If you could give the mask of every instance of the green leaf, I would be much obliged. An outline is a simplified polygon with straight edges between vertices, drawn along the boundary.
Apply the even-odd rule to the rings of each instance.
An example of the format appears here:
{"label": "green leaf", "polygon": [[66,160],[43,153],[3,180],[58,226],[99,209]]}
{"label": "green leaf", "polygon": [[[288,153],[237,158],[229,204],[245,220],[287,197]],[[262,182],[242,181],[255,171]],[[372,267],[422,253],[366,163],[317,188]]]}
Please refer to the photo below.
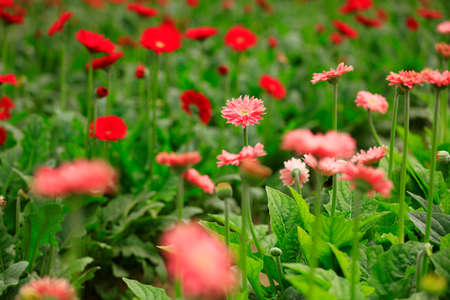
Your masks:
{"label": "green leaf", "polygon": [[72,260],[70,260],[68,264],[58,273],[58,277],[66,278],[70,281],[74,281],[78,276],[79,278],[79,274],[83,272],[87,266],[88,265],[94,261],[91,257],[83,257],[78,259]]}
{"label": "green leaf", "polygon": [[[337,181],[336,204],[336,211],[339,212],[348,212],[352,210],[353,195],[352,191],[350,189],[350,182],[346,181],[339,180]],[[330,200],[325,206],[326,210],[330,213],[332,204]],[[330,199],[331,199],[332,191],[331,188],[329,192]]]}
{"label": "green leaf", "polygon": [[450,233],[448,234],[447,234],[443,237],[441,237],[441,241],[440,248],[441,250],[447,248],[449,248],[450,246]]}
{"label": "green leaf", "polygon": [[248,279],[254,290],[260,299],[262,299],[263,291],[260,281],[260,274],[263,268],[263,261],[259,259],[254,259],[251,257],[247,257],[247,275]]}
{"label": "green leaf", "polygon": [[443,249],[436,253],[431,256],[431,259],[435,267],[437,273],[438,273],[446,278],[447,282],[450,282],[450,248],[446,247],[448,248]]}
{"label": "green leaf", "polygon": [[424,244],[418,242],[410,241],[406,243],[392,246],[388,251],[378,257],[370,272],[368,283],[375,288],[375,298],[380,299],[384,298],[391,299],[404,297],[408,297],[413,285],[414,277],[417,255],[425,248]]}
{"label": "green leaf", "polygon": [[[347,279],[351,279],[351,260],[345,252],[340,251],[337,247],[330,243],[329,244],[329,245],[338,262],[339,265],[344,275]],[[359,274],[358,277],[359,279]]]}
{"label": "green leaf", "polygon": [[0,296],[2,295],[9,286],[13,286],[18,284],[19,282],[20,277],[27,267],[29,262],[25,261],[20,261],[20,262],[10,265],[6,270],[1,273],[0,274]]}
{"label": "green leaf", "polygon": [[[441,213],[433,213],[432,218],[430,236],[430,240],[436,244],[440,244],[440,239],[447,234],[450,233],[450,215],[445,214]],[[426,220],[426,212],[409,212],[408,215],[410,219],[414,224],[419,231],[423,234],[425,234]]]}
{"label": "green leaf", "polygon": [[128,287],[139,299],[144,300],[171,300],[171,299],[166,293],[163,289],[155,287],[148,285],[142,284],[137,281],[131,279],[123,278],[121,279],[126,283]]}
{"label": "green leaf", "polygon": [[301,224],[301,219],[297,203],[290,197],[266,185],[266,190],[268,198],[268,204],[271,228],[277,237],[280,247],[283,251],[282,257],[283,261],[296,261],[299,254],[299,246],[297,230],[297,224]]}

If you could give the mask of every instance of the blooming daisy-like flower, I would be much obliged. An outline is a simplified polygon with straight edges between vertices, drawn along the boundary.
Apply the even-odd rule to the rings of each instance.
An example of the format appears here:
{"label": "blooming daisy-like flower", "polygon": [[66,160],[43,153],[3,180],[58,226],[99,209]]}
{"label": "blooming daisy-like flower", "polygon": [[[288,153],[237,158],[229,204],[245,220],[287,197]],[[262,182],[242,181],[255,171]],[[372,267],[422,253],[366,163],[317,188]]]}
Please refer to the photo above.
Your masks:
{"label": "blooming daisy-like flower", "polygon": [[388,103],[384,97],[378,94],[373,94],[367,91],[360,91],[357,95],[355,102],[357,106],[361,106],[365,108],[366,110],[370,110],[372,112],[380,112],[381,114],[385,114],[388,108]]}
{"label": "blooming daisy-like flower", "polygon": [[417,31],[419,27],[419,23],[414,17],[410,16],[405,19],[405,23],[407,27],[410,31]]}
{"label": "blooming daisy-like flower", "polygon": [[424,7],[417,9],[417,12],[421,17],[429,19],[441,19],[442,17],[442,13],[438,10],[433,10],[426,8],[422,8]]}
{"label": "blooming daisy-like flower", "polygon": [[230,28],[226,34],[225,39],[225,44],[231,48],[236,51],[244,51],[251,47],[255,46],[257,42],[257,36],[252,32],[248,29],[242,26],[237,25]]}
{"label": "blooming daisy-like flower", "polygon": [[310,167],[315,170],[320,172],[323,176],[332,176],[334,175],[342,172],[344,166],[347,162],[343,160],[334,158],[328,157],[323,158],[318,161],[313,155],[309,154],[308,154],[304,156],[304,162]]}
{"label": "blooming daisy-like flower", "polygon": [[389,85],[397,85],[400,87],[407,87],[410,89],[412,89],[414,85],[421,84],[423,81],[423,76],[419,73],[415,71],[407,71],[401,70],[401,71],[397,73],[391,72],[390,73],[386,78],[387,81],[389,81]]}
{"label": "blooming daisy-like flower", "polygon": [[325,81],[330,81],[336,79],[344,74],[348,72],[353,71],[353,66],[347,66],[343,63],[340,63],[336,69],[331,69],[328,71],[324,71],[321,73],[314,73],[313,75],[313,79],[310,81],[314,84],[318,82]]}
{"label": "blooming daisy-like flower", "polygon": [[135,77],[139,79],[141,79],[145,77],[146,71],[146,67],[143,65],[141,64],[137,66],[135,70]]}
{"label": "blooming daisy-like flower", "polygon": [[283,99],[286,95],[286,91],[283,85],[282,85],[280,81],[275,78],[268,75],[262,75],[260,79],[259,84],[261,88],[276,99],[279,100]]}
{"label": "blooming daisy-like flower", "polygon": [[383,197],[388,198],[390,197],[390,193],[393,187],[392,182],[386,178],[386,174],[383,170],[365,166],[363,164],[359,164],[355,165],[351,163],[347,163],[343,169],[343,173],[342,180],[350,181],[352,182],[351,189],[358,187],[362,188],[365,193],[366,191],[368,195],[373,195],[376,193],[380,193]]}
{"label": "blooming daisy-like flower", "polygon": [[112,65],[118,60],[123,57],[123,52],[115,52],[108,55],[101,57],[102,58],[97,58],[92,61],[92,63],[87,63],[86,65],[86,69],[88,69],[92,66],[94,70],[99,69],[106,69],[110,66]]}
{"label": "blooming daisy-like flower", "polygon": [[89,51],[94,53],[101,52],[109,53],[110,54],[114,52],[115,45],[108,39],[103,36],[105,35],[95,33],[82,29],[76,33],[76,37],[78,41],[86,47]]}
{"label": "blooming daisy-like flower", "polygon": [[227,248],[222,241],[218,239],[196,222],[180,223],[168,231],[164,233],[161,239],[161,245],[167,247],[169,251],[164,251],[165,260],[168,272],[171,277],[180,281],[183,289],[183,294],[190,298],[222,299],[228,292],[232,291],[238,282],[235,272],[232,271],[233,261],[231,252]]}
{"label": "blooming daisy-like flower", "polygon": [[161,25],[154,27],[150,27],[145,30],[141,36],[141,45],[145,48],[153,51],[157,54],[160,54],[164,52],[173,52],[181,47],[181,39],[182,37],[178,30],[172,25],[162,23]]}
{"label": "blooming daisy-like flower", "polygon": [[206,40],[206,39],[215,35],[219,32],[216,28],[208,26],[204,26],[206,27],[199,27],[188,29],[186,30],[185,35],[187,38],[202,41]]}
{"label": "blooming daisy-like flower", "polygon": [[338,20],[334,20],[332,24],[339,32],[348,37],[351,39],[355,39],[359,36],[357,31],[348,24],[342,21]]}
{"label": "blooming daisy-like flower", "polygon": [[146,6],[140,3],[131,3],[127,6],[127,10],[136,12],[139,16],[147,18],[152,17],[157,15],[157,10],[151,7]]}
{"label": "blooming daisy-like flower", "polygon": [[373,5],[372,0],[347,0],[345,4],[344,5],[340,7],[340,12],[344,14],[351,13],[351,12],[367,10]]}
{"label": "blooming daisy-like flower", "polygon": [[200,175],[200,173],[196,170],[192,168],[189,168],[183,175],[183,176],[187,181],[196,186],[200,188],[205,192],[213,195],[215,186],[213,181],[212,181],[208,175]]}
{"label": "blooming daisy-like flower", "polygon": [[39,300],[44,299],[67,300],[76,300],[78,299],[76,295],[75,290],[70,284],[68,280],[64,279],[56,278],[45,277],[43,278],[39,278],[31,281],[20,288],[19,293],[17,297],[18,300],[23,300],[34,299]]}
{"label": "blooming daisy-like flower", "polygon": [[448,71],[443,71],[442,73],[438,70],[424,70],[420,73],[423,77],[425,82],[429,83],[441,88],[448,86],[450,83],[450,72]]}
{"label": "blooming daisy-like flower", "polygon": [[266,109],[263,104],[263,101],[254,97],[250,97],[247,95],[241,96],[237,99],[227,100],[226,106],[222,107],[221,113],[223,118],[227,119],[227,122],[236,126],[242,126],[242,128],[250,125],[259,124],[259,121],[263,119],[262,116]]}
{"label": "blooming daisy-like flower", "polygon": [[448,44],[444,42],[440,43],[436,43],[435,46],[435,50],[439,53],[445,58],[450,58],[450,44]]}
{"label": "blooming daisy-like flower", "polygon": [[197,163],[201,161],[202,158],[198,152],[190,152],[178,154],[173,152],[169,153],[165,152],[161,152],[157,154],[156,159],[157,164],[161,164],[174,167],[180,167],[192,165]]}
{"label": "blooming daisy-like flower", "polygon": [[383,24],[382,23],[379,19],[371,18],[367,17],[362,14],[356,14],[355,17],[356,21],[368,27],[379,27]]}
{"label": "blooming daisy-like flower", "polygon": [[280,178],[285,186],[290,186],[295,184],[296,180],[294,176],[296,175],[292,172],[296,169],[300,170],[299,179],[300,186],[304,186],[302,185],[309,180],[309,171],[306,167],[305,163],[299,159],[295,158],[291,158],[290,160],[284,162],[284,169],[280,170],[280,174],[281,174]]}
{"label": "blooming daisy-like flower", "polygon": [[92,135],[96,137],[97,139],[105,141],[117,141],[121,139],[125,138],[127,131],[127,127],[125,123],[122,118],[117,116],[111,115],[109,116],[102,116],[97,118],[91,127],[93,130]]}
{"label": "blooming daisy-like flower", "polygon": [[386,149],[383,145],[379,147],[372,147],[367,150],[367,152],[363,150],[356,154],[351,158],[351,162],[356,164],[359,163],[367,165],[369,165],[377,163],[386,155]]}
{"label": "blooming daisy-like flower", "polygon": [[14,74],[7,74],[5,75],[0,75],[0,86],[7,83],[13,85],[15,85],[17,82],[16,78]]}
{"label": "blooming daisy-like flower", "polygon": [[72,12],[68,11],[70,12],[65,12],[61,14],[61,15],[52,25],[49,29],[48,31],[48,35],[51,36],[52,36],[57,32],[61,31],[68,20],[73,16],[73,12]]}
{"label": "blooming daisy-like flower", "polygon": [[443,34],[450,34],[450,21],[445,21],[441,23],[437,26],[437,31]]}
{"label": "blooming daisy-like flower", "polygon": [[192,113],[190,108],[192,104],[197,107],[200,119],[204,124],[208,124],[210,120],[212,115],[211,110],[212,108],[209,99],[201,93],[192,90],[188,90],[183,93],[180,97],[182,104],[182,108],[187,114],[191,115]]}
{"label": "blooming daisy-like flower", "polygon": [[258,142],[254,147],[248,146],[243,147],[240,153],[236,154],[230,153],[224,150],[223,149],[221,154],[217,156],[218,161],[216,166],[221,167],[227,165],[234,165],[238,166],[243,160],[248,159],[254,159],[258,157],[264,156],[267,154],[264,149],[264,145]]}
{"label": "blooming daisy-like flower", "polygon": [[10,111],[10,110],[14,108],[15,104],[11,101],[9,97],[5,96],[3,96],[0,100],[0,121],[10,119],[11,116]]}

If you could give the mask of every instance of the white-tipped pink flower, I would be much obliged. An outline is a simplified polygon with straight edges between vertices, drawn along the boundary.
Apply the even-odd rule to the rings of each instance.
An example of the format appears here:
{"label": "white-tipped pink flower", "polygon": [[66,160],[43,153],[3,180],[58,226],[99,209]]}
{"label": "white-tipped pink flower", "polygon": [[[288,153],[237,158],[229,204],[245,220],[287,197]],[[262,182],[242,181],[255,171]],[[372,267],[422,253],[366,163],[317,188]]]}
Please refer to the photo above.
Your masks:
{"label": "white-tipped pink flower", "polygon": [[232,270],[233,262],[232,255],[225,245],[201,226],[197,223],[192,222],[188,223],[180,223],[168,231],[164,233],[160,243],[168,249],[164,253],[166,260],[167,269],[171,277],[180,281],[182,285],[184,295],[189,298],[201,298],[220,299],[232,290],[233,290],[237,283],[236,273]]}
{"label": "white-tipped pink flower", "polygon": [[284,162],[285,169],[280,170],[280,174],[281,174],[280,178],[285,186],[289,186],[294,185],[296,181],[295,177],[294,170],[298,169],[300,173],[299,174],[298,178],[299,180],[300,186],[304,186],[302,185],[309,180],[309,171],[306,167],[305,163],[303,162],[299,159],[295,158],[291,158],[290,160]]}
{"label": "white-tipped pink flower", "polygon": [[205,192],[213,195],[215,186],[213,181],[212,181],[208,175],[202,175],[196,170],[192,168],[190,168],[183,175],[186,180],[192,184],[200,188]]}
{"label": "white-tipped pink flower", "polygon": [[367,165],[378,163],[386,154],[386,149],[383,145],[379,147],[372,147],[367,150],[367,152],[363,150],[356,154],[351,158],[351,162],[356,164],[359,163]]}
{"label": "white-tipped pink flower", "polygon": [[334,80],[339,77],[348,72],[353,71],[353,66],[347,66],[343,63],[340,63],[336,69],[331,69],[328,71],[324,71],[321,73],[314,73],[313,75],[313,79],[310,81],[314,84],[323,81],[329,81]]}
{"label": "white-tipped pink flower", "polygon": [[384,97],[378,94],[373,94],[367,91],[360,91],[357,95],[355,102],[357,106],[361,106],[365,108],[366,110],[370,110],[372,112],[378,112],[382,114],[386,113],[388,109],[388,103]]}
{"label": "white-tipped pink flower", "polygon": [[223,118],[227,119],[227,122],[236,126],[240,126],[243,128],[250,125],[259,124],[259,121],[263,119],[262,116],[266,109],[263,104],[263,101],[254,97],[250,97],[246,95],[245,96],[241,96],[237,99],[227,100],[226,106],[223,107],[221,112]]}
{"label": "white-tipped pink flower", "polygon": [[75,289],[71,286],[68,280],[64,279],[56,278],[44,277],[45,278],[40,278],[31,281],[20,288],[17,300],[27,300],[31,299],[36,300],[52,299],[59,300],[76,300],[78,299],[75,293]]}

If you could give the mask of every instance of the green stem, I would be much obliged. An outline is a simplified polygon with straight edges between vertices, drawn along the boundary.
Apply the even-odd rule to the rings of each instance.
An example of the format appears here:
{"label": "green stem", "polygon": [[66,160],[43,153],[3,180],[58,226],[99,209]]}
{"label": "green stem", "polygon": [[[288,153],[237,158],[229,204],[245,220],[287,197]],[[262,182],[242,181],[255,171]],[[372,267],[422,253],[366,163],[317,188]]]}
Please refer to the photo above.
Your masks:
{"label": "green stem", "polygon": [[441,125],[441,129],[440,133],[441,137],[441,142],[443,143],[447,142],[447,134],[448,130],[447,128],[448,120],[447,118],[448,104],[450,101],[450,86],[447,86],[447,97],[443,97],[441,100]]}
{"label": "green stem", "polygon": [[401,167],[399,197],[399,230],[398,235],[400,243],[404,243],[404,235],[405,227],[404,229],[405,215],[406,205],[405,201],[406,193],[405,195],[406,189],[406,170],[408,150],[409,123],[410,94],[409,89],[405,93],[404,123],[404,130],[403,151],[402,162]]}
{"label": "green stem", "polygon": [[177,200],[176,205],[177,217],[177,221],[180,222],[182,221],[183,217],[184,196],[184,182],[183,173],[181,172],[179,172],[178,177],[178,181]]}
{"label": "green stem", "polygon": [[[86,117],[87,121],[86,130],[86,143],[85,147],[86,155],[89,159],[91,157],[90,148],[90,142],[91,142],[89,133],[90,131],[90,124],[92,121],[93,96],[93,69],[91,65],[88,69],[88,96],[86,106]],[[92,62],[92,55],[89,51],[88,57],[88,61],[90,65]]]}
{"label": "green stem", "polygon": [[[333,95],[332,116],[332,129],[337,132],[338,124],[338,86],[337,82],[336,82],[332,84],[333,86]],[[333,175],[332,180],[332,197],[331,216],[334,216],[335,214],[337,203],[337,175]]]}
{"label": "green stem", "polygon": [[244,146],[248,146],[248,131],[247,127],[244,127],[243,130],[243,144]]}
{"label": "green stem", "polygon": [[279,278],[279,284],[281,288],[282,292],[282,294],[284,294],[285,288],[283,282],[282,268],[280,256],[278,256],[274,259],[276,260],[277,271]]}
{"label": "green stem", "polygon": [[356,286],[359,281],[359,274],[358,270],[359,264],[358,265],[359,253],[359,228],[361,199],[360,198],[361,193],[357,192],[353,202],[352,216],[353,220],[352,244],[351,261],[351,277],[350,300],[356,300]]}
{"label": "green stem", "polygon": [[242,184],[242,192],[241,215],[241,236],[240,245],[240,264],[242,275],[242,294],[248,294],[247,275],[247,258],[248,236],[248,222],[249,196],[249,188],[244,178]]}
{"label": "green stem", "polygon": [[20,229],[21,213],[21,202],[20,195],[17,196],[16,204],[15,221],[15,236],[18,237]]}
{"label": "green stem", "polygon": [[301,173],[300,175],[300,170],[296,169],[295,168],[294,172],[297,192],[300,196],[301,194],[301,190],[300,177]]}
{"label": "green stem", "polygon": [[398,99],[399,95],[398,88],[396,85],[395,89],[394,100],[394,107],[392,117],[392,121],[390,138],[389,155],[388,178],[389,177],[392,181],[393,160],[394,162],[395,148],[394,150],[395,144],[396,128],[397,124],[398,108]]}
{"label": "green stem", "polygon": [[64,39],[64,34],[63,32],[63,37],[61,53],[61,57],[60,76],[60,98],[61,103],[60,103],[62,111],[63,110],[65,110],[66,106],[66,69],[65,71],[66,65],[66,47]]}
{"label": "green stem", "polygon": [[181,281],[182,280],[179,279],[175,280],[175,299],[178,300],[182,299],[183,297]]}
{"label": "green stem", "polygon": [[314,212],[315,218],[312,229],[312,236],[311,257],[310,266],[309,281],[309,285],[310,285],[308,293],[308,300],[313,300],[314,298],[315,290],[314,292],[315,286],[314,275],[315,269],[318,265],[319,259],[317,253],[318,245],[319,241],[320,225],[321,203],[321,197],[322,177],[319,172],[315,172],[316,174],[316,195],[314,198]]}
{"label": "green stem", "polygon": [[154,67],[149,69],[154,71],[150,75],[151,84],[149,94],[151,105],[151,114],[150,133],[150,137],[148,141],[149,164],[149,177],[151,178],[153,170],[154,159],[154,155],[155,151],[154,151],[156,140],[156,131],[155,127],[156,121],[156,111],[157,89],[158,80],[159,60],[159,55],[154,53]]}
{"label": "green stem", "polygon": [[377,144],[377,146],[381,146],[382,144],[380,139],[378,135],[375,127],[373,123],[373,120],[372,115],[370,110],[368,110],[368,121],[369,125],[372,135],[375,140]]}
{"label": "green stem", "polygon": [[241,52],[237,52],[239,53],[236,53],[236,57],[235,64],[233,72],[233,76],[231,84],[231,89],[233,94],[231,95],[236,96],[237,96],[238,92],[239,84],[238,78],[240,66],[241,56],[242,55]]}
{"label": "green stem", "polygon": [[[264,250],[261,245],[257,237],[255,228],[252,220],[251,205],[249,204],[248,213],[248,222],[250,230],[253,240],[258,252],[261,255],[265,255]],[[249,202],[250,203],[251,200],[249,195]]]}
{"label": "green stem", "polygon": [[431,221],[432,213],[433,209],[434,195],[434,185],[435,187],[434,181],[436,166],[437,141],[438,135],[439,119],[440,89],[436,88],[435,100],[434,113],[432,135],[431,160],[430,166],[430,170],[428,190],[427,216],[426,222],[424,242],[426,243],[430,241]]}
{"label": "green stem", "polygon": [[108,95],[106,99],[106,104],[105,115],[109,115],[111,114],[112,100],[112,90],[113,86],[112,81],[112,67],[109,67],[108,71],[107,69],[108,89]]}
{"label": "green stem", "polygon": [[3,73],[6,73],[7,67],[7,40],[8,32],[7,28],[8,28],[5,24],[3,32],[2,47],[2,55]]}
{"label": "green stem", "polygon": [[224,209],[225,219],[225,241],[228,248],[230,241],[230,234],[229,227],[230,229],[229,216],[229,199],[227,196],[224,200],[224,205],[225,205]]}

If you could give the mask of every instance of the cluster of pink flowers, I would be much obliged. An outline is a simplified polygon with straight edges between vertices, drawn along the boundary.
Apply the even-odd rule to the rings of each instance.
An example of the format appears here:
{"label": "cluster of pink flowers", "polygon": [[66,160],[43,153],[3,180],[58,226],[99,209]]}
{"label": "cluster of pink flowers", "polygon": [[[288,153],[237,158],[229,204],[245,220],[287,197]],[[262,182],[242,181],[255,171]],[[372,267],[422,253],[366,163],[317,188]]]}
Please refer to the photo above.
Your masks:
{"label": "cluster of pink flowers", "polygon": [[201,155],[197,152],[189,152],[178,154],[173,152],[169,153],[165,152],[161,152],[157,154],[156,159],[157,164],[161,164],[173,167],[182,167],[192,165],[197,163],[201,161]]}
{"label": "cluster of pink flowers", "polygon": [[163,234],[160,244],[168,248],[164,253],[166,260],[167,269],[171,277],[180,281],[182,285],[184,296],[191,298],[195,298],[202,297],[214,299],[219,299],[229,292],[233,290],[237,283],[236,273],[231,269],[233,265],[232,255],[224,244],[198,224],[194,222],[188,223],[180,223]]}
{"label": "cluster of pink flowers", "polygon": [[227,100],[226,106],[222,107],[221,113],[223,118],[227,119],[227,122],[236,126],[242,126],[242,128],[250,125],[259,124],[259,121],[262,120],[262,116],[266,109],[263,104],[263,101],[254,97],[250,97],[246,95],[245,96],[241,96],[237,99]]}
{"label": "cluster of pink flowers", "polygon": [[370,110],[372,112],[378,112],[382,114],[384,114],[387,112],[389,105],[385,98],[385,97],[382,96],[378,94],[373,94],[367,91],[360,91],[357,95],[355,102],[357,106],[361,106],[365,108],[366,110]]}
{"label": "cluster of pink flowers", "polygon": [[448,86],[450,83],[450,72],[447,70],[442,72],[442,73],[438,70],[424,70],[420,73],[423,78],[424,82],[426,82],[436,86],[440,88]]}
{"label": "cluster of pink flowers", "polygon": [[230,153],[223,149],[221,154],[217,156],[218,161],[216,166],[221,167],[227,165],[233,165],[238,166],[243,160],[250,159],[254,159],[258,157],[264,156],[267,154],[264,150],[264,145],[258,142],[254,147],[248,146],[243,147],[241,151],[237,154]]}
{"label": "cluster of pink flowers", "polygon": [[367,150],[368,151],[361,150],[351,158],[351,162],[356,164],[359,163],[367,165],[375,164],[379,162],[386,154],[386,149],[383,145],[379,147],[372,147]]}
{"label": "cluster of pink flowers", "polygon": [[284,167],[280,172],[280,178],[282,181],[284,185],[289,186],[294,185],[296,181],[295,177],[293,176],[296,174],[293,174],[294,170],[298,169],[300,173],[298,179],[301,187],[304,183],[308,182],[309,178],[309,171],[306,167],[305,163],[303,162],[299,159],[295,158],[291,158],[290,160],[284,162]]}
{"label": "cluster of pink flowers", "polygon": [[76,295],[75,290],[70,284],[68,280],[59,278],[43,277],[45,278],[40,278],[31,281],[20,288],[18,295],[16,299],[19,300],[27,300],[31,299],[38,300],[52,299],[59,300],[76,300],[78,299]]}
{"label": "cluster of pink flowers", "polygon": [[202,175],[196,170],[192,168],[189,168],[183,175],[186,180],[192,184],[200,188],[205,192],[213,195],[215,186],[213,181],[212,181],[208,175]]}
{"label": "cluster of pink flowers", "polygon": [[304,156],[304,160],[307,165],[313,169],[320,172],[323,176],[332,176],[334,175],[342,172],[344,166],[347,162],[345,160],[333,158],[331,157],[325,157],[321,159],[318,161],[313,155],[309,154],[308,154]]}
{"label": "cluster of pink flowers", "polygon": [[32,192],[38,195],[46,197],[64,197],[73,194],[83,194],[100,195],[115,191],[117,182],[117,172],[106,162],[102,160],[89,160],[80,159],[70,163],[64,163],[60,166],[56,168],[42,167],[34,175],[31,185]]}
{"label": "cluster of pink flowers", "polygon": [[336,69],[331,69],[328,71],[324,71],[321,73],[314,73],[313,75],[313,79],[310,81],[314,84],[323,81],[329,81],[335,80],[339,77],[348,72],[353,71],[353,66],[347,66],[343,63],[340,63]]}

